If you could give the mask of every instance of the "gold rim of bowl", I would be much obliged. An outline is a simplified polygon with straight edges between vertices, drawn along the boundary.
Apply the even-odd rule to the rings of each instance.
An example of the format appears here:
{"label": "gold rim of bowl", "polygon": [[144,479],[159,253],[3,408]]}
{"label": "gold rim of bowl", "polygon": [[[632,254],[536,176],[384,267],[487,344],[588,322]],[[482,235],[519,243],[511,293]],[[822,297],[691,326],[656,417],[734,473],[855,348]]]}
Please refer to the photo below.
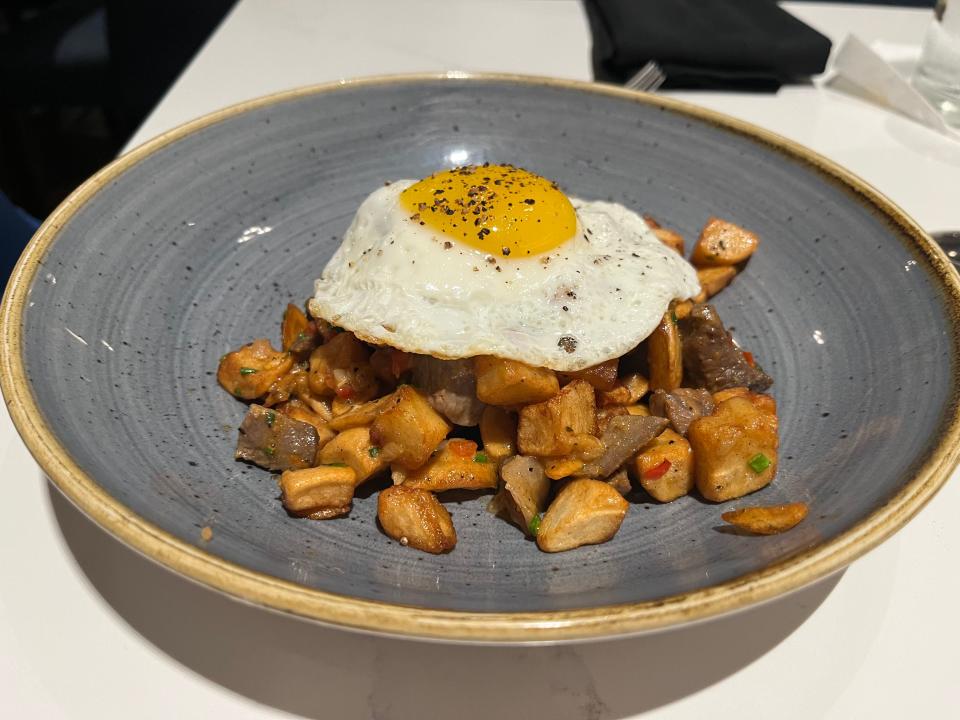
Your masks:
{"label": "gold rim of bowl", "polygon": [[81,185],[46,219],[23,252],[7,286],[0,311],[0,385],[14,424],[43,471],[71,501],[102,527],[149,558],[207,586],[257,605],[341,627],[371,632],[428,639],[485,643],[544,643],[618,636],[704,619],[746,607],[806,585],[836,572],[883,541],[913,517],[946,481],[960,458],[960,382],[953,377],[948,414],[936,443],[912,478],[884,505],[837,537],[753,573],[695,591],[645,602],[556,611],[514,613],[447,611],[353,598],[304,587],[231,563],[172,535],[139,516],[108,493],[72,459],[43,418],[26,375],[23,354],[23,316],[31,286],[46,253],[62,228],[84,203],[128,169],[164,147],[209,126],[248,111],[310,95],[334,93],[342,89],[402,83],[457,81],[514,83],[565,88],[666,108],[748,137],[790,157],[805,162],[853,191],[861,203],[881,213],[914,242],[943,286],[945,309],[953,322],[953,358],[960,357],[960,324],[957,317],[960,278],[941,249],[906,213],[866,182],[829,160],[792,141],[740,120],[677,100],[606,85],[533,76],[455,73],[370,77],[299,88],[239,103],[171,129],[115,160]]}

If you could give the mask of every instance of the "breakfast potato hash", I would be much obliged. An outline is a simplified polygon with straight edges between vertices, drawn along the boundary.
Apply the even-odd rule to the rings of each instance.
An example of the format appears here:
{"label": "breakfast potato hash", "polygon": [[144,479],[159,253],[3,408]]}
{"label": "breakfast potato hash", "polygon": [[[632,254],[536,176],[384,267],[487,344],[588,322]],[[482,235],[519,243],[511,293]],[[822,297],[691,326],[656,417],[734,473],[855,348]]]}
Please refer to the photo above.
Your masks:
{"label": "breakfast potato hash", "polygon": [[[774,398],[764,393],[773,382],[751,353],[738,346],[708,299],[731,283],[760,243],[758,236],[728,221],[710,217],[693,249],[692,266],[683,259],[684,238],[613,203],[586,203],[565,197],[555,184],[511,166],[472,166],[405,183],[391,197],[404,233],[355,221],[304,310],[292,304],[283,312],[280,349],[262,338],[222,356],[217,375],[221,387],[250,406],[240,428],[235,457],[280,474],[281,499],[290,516],[325,520],[350,514],[355,489],[364,482],[379,483],[378,520],[385,534],[403,545],[432,553],[450,552],[457,543],[456,529],[442,502],[447,491],[491,493],[490,509],[549,553],[608,541],[618,532],[633,499],[669,502],[693,492],[712,502],[726,502],[766,487],[775,477],[778,460],[778,419]],[[401,314],[387,308],[375,331],[344,302],[342,311],[331,311],[337,275],[392,256],[384,249],[406,243],[433,243],[440,257],[488,257],[466,275],[490,275],[477,286],[530,276],[551,294],[541,315],[524,337],[507,327],[479,353],[476,338],[450,332],[451,342],[429,336],[443,324],[405,326]],[[789,515],[746,511],[723,517],[762,534],[788,530],[803,518],[807,507],[793,504]],[[613,286],[613,298],[598,298],[576,280],[576,252],[566,245],[571,232],[579,233],[581,260]],[[615,342],[602,335],[609,316],[588,319],[590,299],[622,310]],[[456,302],[434,306],[434,313],[457,321]],[[406,292],[433,271],[428,268],[411,270]],[[601,235],[612,226],[626,234],[604,247]],[[354,252],[360,231],[369,235],[370,246]],[[442,272],[458,272],[462,261],[453,259]],[[567,253],[553,268],[551,252]],[[477,250],[494,240],[497,252]],[[405,283],[397,274],[380,282]],[[426,328],[418,340],[409,328]],[[532,300],[520,293],[518,306]]]}

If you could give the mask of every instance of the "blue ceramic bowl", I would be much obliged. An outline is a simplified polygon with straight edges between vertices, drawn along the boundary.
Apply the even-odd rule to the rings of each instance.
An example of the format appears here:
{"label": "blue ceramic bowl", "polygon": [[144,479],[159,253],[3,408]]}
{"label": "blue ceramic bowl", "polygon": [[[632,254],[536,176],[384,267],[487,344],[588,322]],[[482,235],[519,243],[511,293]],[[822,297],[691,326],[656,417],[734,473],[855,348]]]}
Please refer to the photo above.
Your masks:
{"label": "blue ceramic bowl", "polygon": [[[176,571],[249,601],[343,626],[412,636],[485,641],[546,641],[623,634],[717,614],[791,590],[842,567],[904,524],[946,479],[957,459],[958,278],[941,253],[915,223],[865,183],[808,150],[744,123],[679,102],[602,86],[520,77],[419,77],[364,80],[300,90],[242,104],[173,130],[116,161],[84,184],[47,220],[24,255],[7,289],[2,316],[2,389],[17,427],[46,473],[80,508],[121,539]],[[386,180],[422,176],[456,163],[512,162],[557,180],[571,195],[612,200],[655,216],[691,239],[710,215],[722,216],[758,232],[763,244],[748,268],[717,300],[722,316],[774,377],[781,422],[781,468],[775,483],[748,500],[752,504],[806,500],[812,514],[792,532],[772,537],[746,537],[718,532],[720,508],[689,496],[670,504],[634,503],[613,542],[549,556],[485,510],[486,498],[449,503],[460,539],[454,553],[437,557],[409,550],[385,538],[375,523],[376,496],[359,498],[349,518],[327,522],[291,519],[283,512],[272,476],[232,460],[236,429],[246,407],[219,389],[214,376],[220,354],[255,337],[276,337],[283,306],[304,300],[362,199]]]}

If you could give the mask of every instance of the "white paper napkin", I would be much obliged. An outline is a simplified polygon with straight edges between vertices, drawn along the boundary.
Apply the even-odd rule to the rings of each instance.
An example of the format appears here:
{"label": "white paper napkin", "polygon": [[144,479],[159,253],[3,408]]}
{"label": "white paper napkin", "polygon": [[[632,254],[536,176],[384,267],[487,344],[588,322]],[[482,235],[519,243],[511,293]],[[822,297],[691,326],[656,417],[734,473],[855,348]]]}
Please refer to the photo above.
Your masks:
{"label": "white paper napkin", "polygon": [[[818,85],[856,96],[885,108],[899,113],[956,140],[960,140],[960,133],[949,126],[941,115],[910,83],[908,78],[902,74],[876,51],[868,46],[855,35],[848,35],[834,52],[830,66],[825,74],[817,80]],[[895,55],[903,56],[902,48],[893,48]]]}

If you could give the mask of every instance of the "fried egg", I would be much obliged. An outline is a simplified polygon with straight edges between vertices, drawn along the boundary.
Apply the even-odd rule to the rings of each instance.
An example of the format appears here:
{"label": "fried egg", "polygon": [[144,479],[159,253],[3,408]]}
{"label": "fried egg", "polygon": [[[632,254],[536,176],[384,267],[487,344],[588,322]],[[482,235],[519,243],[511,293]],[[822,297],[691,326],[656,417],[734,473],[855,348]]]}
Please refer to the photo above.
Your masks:
{"label": "fried egg", "polygon": [[673,299],[693,298],[700,290],[695,270],[678,254],[662,244],[639,215],[617,203],[585,200],[566,196],[554,182],[511,165],[483,165],[444,170],[422,180],[397,180],[372,192],[360,206],[342,242],[317,281],[310,312],[352,332],[365,341],[444,359],[491,355],[561,371],[576,371],[625,354],[653,332]]}

